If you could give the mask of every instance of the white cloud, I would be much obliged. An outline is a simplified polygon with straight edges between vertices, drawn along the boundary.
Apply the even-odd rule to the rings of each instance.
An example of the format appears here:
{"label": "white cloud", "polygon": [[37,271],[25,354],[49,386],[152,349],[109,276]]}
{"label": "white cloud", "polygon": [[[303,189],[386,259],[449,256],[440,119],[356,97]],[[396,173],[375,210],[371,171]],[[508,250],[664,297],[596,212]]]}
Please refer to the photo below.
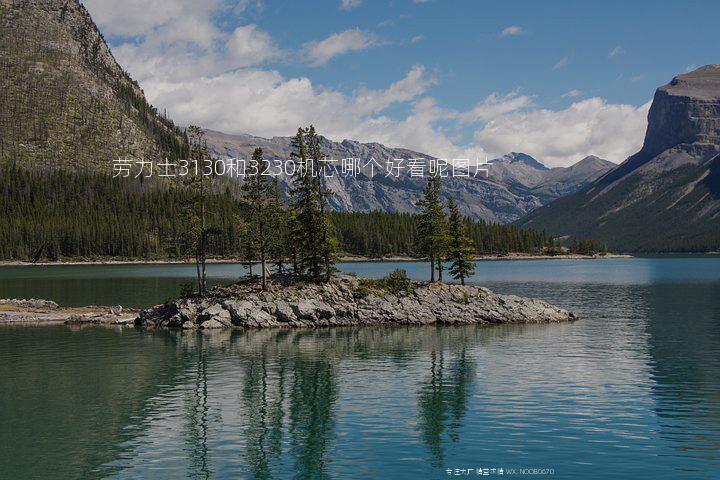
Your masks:
{"label": "white cloud", "polygon": [[358,7],[362,4],[362,0],[341,0],[340,5],[340,9],[345,10],[350,10],[354,8]]}
{"label": "white cloud", "polygon": [[504,95],[494,92],[486,97],[483,101],[477,104],[474,108],[469,111],[460,113],[457,117],[461,122],[466,123],[481,121],[488,121],[500,116],[526,108],[532,105],[532,101],[531,97],[512,92]]}
{"label": "white cloud", "polygon": [[581,91],[577,89],[573,89],[561,95],[562,98],[576,98],[582,95]]}
{"label": "white cloud", "polygon": [[624,51],[620,46],[616,46],[613,50],[609,52],[608,57],[610,58],[614,58],[618,56],[624,52]]}
{"label": "white cloud", "polygon": [[557,70],[562,68],[566,66],[569,62],[569,58],[568,56],[564,56],[553,66],[552,70]]}
{"label": "white cloud", "polygon": [[256,25],[245,25],[236,28],[227,40],[226,44],[229,60],[234,68],[244,67],[254,65],[281,56],[280,50],[275,46],[273,41],[269,34],[261,30]]}
{"label": "white cloud", "polygon": [[593,154],[615,162],[620,162],[640,148],[647,124],[646,118],[650,102],[638,107],[622,104],[609,104],[602,98],[591,98],[573,104],[564,110],[557,111],[542,109],[511,113],[497,118],[489,122],[475,134],[475,139],[488,150],[494,153],[512,151],[520,151],[530,154],[549,166],[562,166],[571,164],[585,156]]}
{"label": "white cloud", "polygon": [[411,38],[410,43],[414,44],[415,43],[419,42],[425,39],[425,36],[423,35],[416,35]]}
{"label": "white cloud", "polygon": [[521,26],[513,25],[505,28],[504,28],[500,34],[501,37],[516,36],[523,34],[524,32],[523,28]]}
{"label": "white cloud", "polygon": [[[266,65],[287,55],[275,43],[270,35],[254,24],[243,24],[231,30],[221,30],[213,20],[219,16],[259,6],[251,0],[231,3],[227,0],[212,0],[203,3],[192,0],[128,0],[120,7],[108,0],[87,0],[88,7],[106,34],[130,38],[114,45],[113,50],[119,61],[140,83],[150,101],[161,108],[166,108],[170,116],[181,125],[192,123],[229,133],[250,133],[267,137],[292,134],[299,125],[315,124],[321,133],[335,140],[347,138],[408,148],[446,158],[494,158],[510,151],[523,151],[550,165],[568,165],[588,154],[596,154],[618,162],[637,149],[642,141],[648,104],[638,107],[610,104],[599,98],[584,100],[559,111],[537,108],[531,96],[515,92],[490,94],[465,112],[444,108],[428,93],[439,81],[421,65],[412,66],[403,77],[382,88],[370,89],[361,86],[349,93],[319,86],[306,76],[287,77]],[[371,47],[377,43],[371,35],[358,29],[336,33],[323,40],[304,45],[304,51],[315,64],[323,64],[338,55]],[[387,113],[394,106],[402,106],[405,114]],[[569,62],[565,56],[558,68]]]}
{"label": "white cloud", "polygon": [[337,56],[351,52],[363,50],[372,46],[376,43],[373,37],[369,34],[359,29],[355,28],[332,34],[328,37],[320,41],[307,42],[303,47],[313,66],[317,66],[325,64],[331,59]]}

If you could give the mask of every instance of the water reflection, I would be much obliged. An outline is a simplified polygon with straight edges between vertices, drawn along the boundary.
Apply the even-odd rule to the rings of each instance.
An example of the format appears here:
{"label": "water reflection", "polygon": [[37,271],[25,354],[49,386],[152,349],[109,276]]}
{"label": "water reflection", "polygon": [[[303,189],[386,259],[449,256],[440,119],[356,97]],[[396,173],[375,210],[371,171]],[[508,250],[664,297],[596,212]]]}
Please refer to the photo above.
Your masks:
{"label": "water reflection", "polygon": [[652,375],[655,381],[653,393],[656,400],[655,411],[659,419],[660,433],[674,448],[691,455],[720,461],[720,393],[717,388],[720,377],[720,306],[720,287],[713,285],[698,286],[674,285],[654,288],[647,297],[651,317],[657,320],[647,324],[649,351],[652,356]]}
{"label": "water reflection", "polygon": [[430,375],[418,394],[418,406],[422,438],[427,445],[433,457],[433,465],[441,468],[445,462],[443,443],[445,434],[450,441],[459,441],[459,430],[462,426],[462,420],[467,408],[467,402],[475,375],[475,363],[468,358],[466,345],[461,345],[458,352],[452,355],[446,366],[446,353],[442,350],[430,352]]}
{"label": "water reflection", "polygon": [[712,478],[720,465],[720,285],[579,285],[497,283],[498,290],[543,297],[581,312],[583,321],[569,325],[360,328],[270,331],[192,332],[49,328],[0,328],[0,465],[8,478],[314,478],[443,477],[447,468],[478,466],[548,466],[558,469],[557,478],[610,478],[617,475],[617,464],[631,478]]}

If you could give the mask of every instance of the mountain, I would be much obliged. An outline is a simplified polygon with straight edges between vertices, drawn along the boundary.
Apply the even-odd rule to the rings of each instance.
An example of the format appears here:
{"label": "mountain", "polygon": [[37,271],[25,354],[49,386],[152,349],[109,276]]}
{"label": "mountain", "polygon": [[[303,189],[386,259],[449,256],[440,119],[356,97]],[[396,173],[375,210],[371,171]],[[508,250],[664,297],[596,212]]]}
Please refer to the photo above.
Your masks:
{"label": "mountain", "polygon": [[170,121],[163,117],[147,102],[141,89],[115,61],[104,39],[83,5],[73,0],[0,0],[0,142],[0,160],[11,160],[26,166],[41,165],[90,169],[111,172],[113,159],[126,156],[151,158],[183,156],[185,151],[184,135]]}
{"label": "mountain", "polygon": [[[549,169],[530,156],[522,153],[512,153],[493,161],[489,168],[489,179],[484,174],[465,176],[450,176],[443,181],[444,192],[457,198],[463,212],[473,218],[502,223],[511,222],[559,196],[578,188],[609,170],[614,164],[599,159],[595,162],[582,161],[574,167]],[[335,192],[330,201],[334,209],[341,211],[361,211],[380,210],[390,212],[417,212],[416,203],[426,182],[423,178],[411,176],[407,163],[397,176],[386,174],[385,165],[389,159],[423,159],[427,168],[433,156],[401,148],[392,148],[376,143],[364,143],[348,140],[337,142],[322,138],[322,147],[325,154],[331,159],[359,158],[361,165],[371,164],[355,176],[339,175],[326,179],[326,185]],[[274,137],[270,139],[249,135],[231,135],[207,130],[206,136],[211,154],[219,158],[233,158],[248,159],[256,147],[263,148],[265,159],[283,161],[289,159],[292,150],[290,137]],[[289,187],[289,178],[283,174],[279,180],[286,191]]]}
{"label": "mountain", "polygon": [[[117,63],[103,37],[83,5],[75,0],[0,0],[0,161],[26,168],[46,167],[106,174],[113,172],[113,161],[119,158],[174,159],[186,156],[187,146],[184,132],[148,103],[140,87]],[[490,168],[490,178],[449,177],[444,183],[447,194],[456,196],[465,214],[477,219],[503,223],[511,222],[603,173],[603,166],[594,171],[583,169],[575,176],[565,169],[549,169],[527,154],[511,153],[499,159]],[[414,212],[426,180],[406,173],[397,178],[380,173],[370,174],[369,167],[356,177],[336,177],[327,181],[334,192],[332,203],[336,210]],[[210,149],[217,155],[249,158],[255,146],[263,146],[269,159],[288,159],[291,150],[289,137],[266,139],[246,135],[234,136],[208,131]],[[331,158],[360,158],[364,163],[374,157],[382,171],[387,158],[420,158],[429,163],[431,156],[409,150],[347,140],[337,143],[325,139],[322,147]],[[287,189],[289,181],[284,177],[283,186]]]}
{"label": "mountain", "polygon": [[616,168],[574,194],[559,199],[533,212],[517,223],[522,226],[543,229],[556,235],[569,235],[577,237],[592,237],[607,242],[612,249],[643,251],[703,251],[720,249],[720,65],[709,65],[678,76],[656,91],[648,116],[648,126],[642,149]]}
{"label": "mountain", "polygon": [[616,167],[617,165],[607,160],[592,155],[586,157],[569,167],[560,167],[551,169],[544,177],[541,181],[533,185],[533,189],[536,193],[545,195],[556,198],[573,193]]}

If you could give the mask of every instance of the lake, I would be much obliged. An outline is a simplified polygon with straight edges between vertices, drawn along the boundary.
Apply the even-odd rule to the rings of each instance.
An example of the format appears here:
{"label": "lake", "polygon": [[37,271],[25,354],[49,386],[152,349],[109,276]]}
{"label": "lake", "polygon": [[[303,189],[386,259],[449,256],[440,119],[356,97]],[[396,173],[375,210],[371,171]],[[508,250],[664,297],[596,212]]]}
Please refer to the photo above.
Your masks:
{"label": "lake", "polygon": [[[720,478],[720,257],[696,257],[589,260],[482,261],[473,280],[500,292],[540,297],[581,314],[581,322],[562,325],[360,328],[277,331],[191,332],[161,331],[143,332],[132,328],[0,327],[0,471],[5,478],[449,478],[485,470],[492,476],[532,476],[548,478],[670,478],[697,479]],[[144,307],[176,295],[183,284],[193,279],[192,265],[81,265],[77,266],[0,266],[0,297],[50,298],[64,305],[109,304]],[[418,280],[428,275],[426,263],[342,263],[342,271],[379,277],[400,266]],[[244,273],[241,265],[209,265],[212,283],[228,282]]]}

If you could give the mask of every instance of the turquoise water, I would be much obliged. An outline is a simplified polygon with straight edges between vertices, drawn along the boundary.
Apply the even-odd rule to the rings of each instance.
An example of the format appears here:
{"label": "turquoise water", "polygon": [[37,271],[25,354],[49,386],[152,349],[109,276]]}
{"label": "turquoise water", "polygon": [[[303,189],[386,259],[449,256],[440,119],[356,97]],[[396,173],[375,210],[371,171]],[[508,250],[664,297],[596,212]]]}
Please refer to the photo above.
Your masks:
{"label": "turquoise water", "polygon": [[[517,469],[543,469],[538,478],[720,478],[720,258],[699,258],[480,262],[477,279],[499,292],[538,296],[581,313],[582,320],[574,324],[534,326],[374,328],[200,333],[55,327],[3,327],[0,331],[0,477],[15,478],[450,478],[446,470],[488,468],[519,475]],[[63,303],[127,303],[135,291],[152,304],[183,281],[185,266],[134,266],[0,267],[0,296],[52,297]],[[345,264],[342,269],[365,275],[382,275],[398,264]],[[212,265],[211,276],[221,282],[240,274],[238,265]],[[426,274],[424,264],[402,263],[413,277]]]}
{"label": "turquoise water", "polygon": [[[143,308],[160,303],[179,295],[183,285],[195,282],[195,266],[179,264],[144,264],[116,265],[34,265],[0,266],[0,298],[42,298],[54,300],[65,306],[110,305]],[[579,284],[638,285],[675,283],[684,285],[701,284],[716,284],[720,282],[720,256],[693,257],[615,259],[599,260],[523,260],[478,262],[477,274],[469,281],[488,285],[509,284],[512,291],[524,284]],[[337,264],[341,271],[371,277],[382,277],[396,268],[403,268],[415,280],[428,280],[428,264],[417,262],[356,262]],[[228,284],[247,274],[245,267],[240,264],[208,264],[207,270],[209,284]]]}

